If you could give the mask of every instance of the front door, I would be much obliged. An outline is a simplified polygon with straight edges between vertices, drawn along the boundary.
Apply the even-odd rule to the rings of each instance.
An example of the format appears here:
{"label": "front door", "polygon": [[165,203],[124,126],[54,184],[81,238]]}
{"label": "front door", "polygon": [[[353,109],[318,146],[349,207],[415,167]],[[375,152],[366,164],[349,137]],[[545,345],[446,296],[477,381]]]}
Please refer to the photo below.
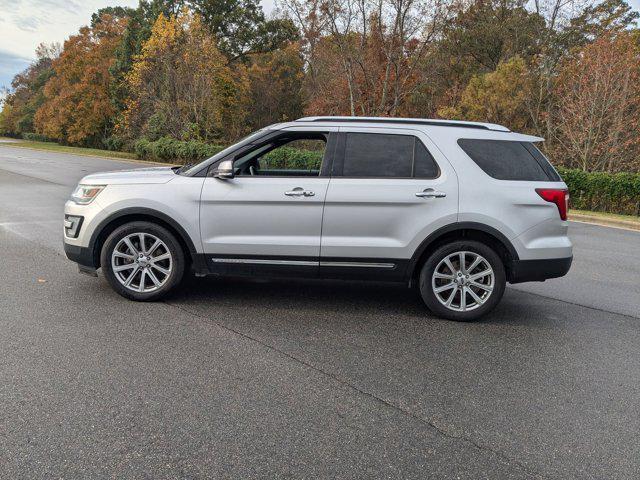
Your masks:
{"label": "front door", "polygon": [[282,135],[270,138],[266,144],[259,145],[234,160],[234,178],[222,179],[206,177],[201,195],[200,218],[201,236],[208,266],[212,273],[231,274],[297,274],[311,276],[317,273],[319,258],[323,206],[329,179],[322,168],[331,132],[303,129],[282,130]]}

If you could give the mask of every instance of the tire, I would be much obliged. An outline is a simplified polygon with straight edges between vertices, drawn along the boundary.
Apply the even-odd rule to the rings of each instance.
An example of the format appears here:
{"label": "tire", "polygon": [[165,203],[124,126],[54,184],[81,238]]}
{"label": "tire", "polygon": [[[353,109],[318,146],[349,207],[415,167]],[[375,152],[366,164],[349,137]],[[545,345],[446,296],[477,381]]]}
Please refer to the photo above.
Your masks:
{"label": "tire", "polygon": [[[423,300],[429,309],[439,317],[456,321],[473,321],[492,311],[500,301],[504,293],[506,282],[505,268],[499,255],[491,248],[481,242],[461,240],[446,244],[436,249],[425,262],[421,270],[419,280],[419,289]],[[463,254],[465,269],[459,270],[461,254]],[[438,274],[434,275],[437,269]]]}
{"label": "tire", "polygon": [[[165,228],[154,223],[143,221],[135,221],[116,228],[108,237],[104,243],[101,252],[101,264],[104,275],[111,286],[117,293],[126,298],[137,301],[153,301],[161,299],[180,283],[183,277],[185,268],[185,254],[175,236]],[[141,237],[145,247],[140,249]]]}

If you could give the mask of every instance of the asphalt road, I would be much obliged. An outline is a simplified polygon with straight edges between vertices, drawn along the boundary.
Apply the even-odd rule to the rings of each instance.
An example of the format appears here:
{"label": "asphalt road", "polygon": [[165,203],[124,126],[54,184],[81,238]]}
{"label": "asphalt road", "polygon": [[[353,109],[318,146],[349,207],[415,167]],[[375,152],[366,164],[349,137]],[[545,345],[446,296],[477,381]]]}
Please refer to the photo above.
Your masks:
{"label": "asphalt road", "polygon": [[104,280],[79,275],[61,251],[62,206],[78,179],[89,172],[133,167],[132,163],[43,152],[0,145],[0,479],[64,478],[563,478],[639,478],[640,466],[640,233],[573,223],[570,234],[575,244],[575,263],[569,275],[563,279],[508,288],[499,309],[481,323],[461,324],[433,319],[413,291],[398,287],[340,282],[270,282],[204,279],[189,281],[165,303],[145,304],[126,301],[110,290]]}

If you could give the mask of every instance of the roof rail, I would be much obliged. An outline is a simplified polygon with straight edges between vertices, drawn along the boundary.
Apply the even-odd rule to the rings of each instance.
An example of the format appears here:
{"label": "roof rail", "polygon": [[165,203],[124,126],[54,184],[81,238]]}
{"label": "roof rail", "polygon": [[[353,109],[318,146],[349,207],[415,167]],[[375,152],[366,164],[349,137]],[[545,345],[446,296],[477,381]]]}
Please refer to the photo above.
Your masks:
{"label": "roof rail", "polygon": [[306,117],[296,120],[296,122],[341,122],[350,123],[354,122],[373,123],[406,124],[412,124],[438,126],[492,130],[508,132],[511,131],[504,126],[490,123],[458,121],[454,120],[427,119],[415,118],[370,117],[343,116],[317,116],[313,117]]}

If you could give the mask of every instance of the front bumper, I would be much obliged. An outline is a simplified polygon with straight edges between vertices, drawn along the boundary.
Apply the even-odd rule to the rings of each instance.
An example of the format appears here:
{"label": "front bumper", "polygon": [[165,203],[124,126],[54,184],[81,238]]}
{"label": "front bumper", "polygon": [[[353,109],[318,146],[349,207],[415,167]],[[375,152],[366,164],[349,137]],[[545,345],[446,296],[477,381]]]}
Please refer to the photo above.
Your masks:
{"label": "front bumper", "polygon": [[530,260],[518,260],[511,263],[508,270],[508,281],[511,283],[518,283],[536,281],[543,281],[547,279],[562,277],[567,274],[571,266],[573,257],[569,257],[552,259]]}
{"label": "front bumper", "polygon": [[97,267],[94,262],[93,253],[90,248],[70,244],[65,242],[64,245],[64,250],[67,258],[74,262],[78,263],[79,266],[94,270],[94,272]]}

